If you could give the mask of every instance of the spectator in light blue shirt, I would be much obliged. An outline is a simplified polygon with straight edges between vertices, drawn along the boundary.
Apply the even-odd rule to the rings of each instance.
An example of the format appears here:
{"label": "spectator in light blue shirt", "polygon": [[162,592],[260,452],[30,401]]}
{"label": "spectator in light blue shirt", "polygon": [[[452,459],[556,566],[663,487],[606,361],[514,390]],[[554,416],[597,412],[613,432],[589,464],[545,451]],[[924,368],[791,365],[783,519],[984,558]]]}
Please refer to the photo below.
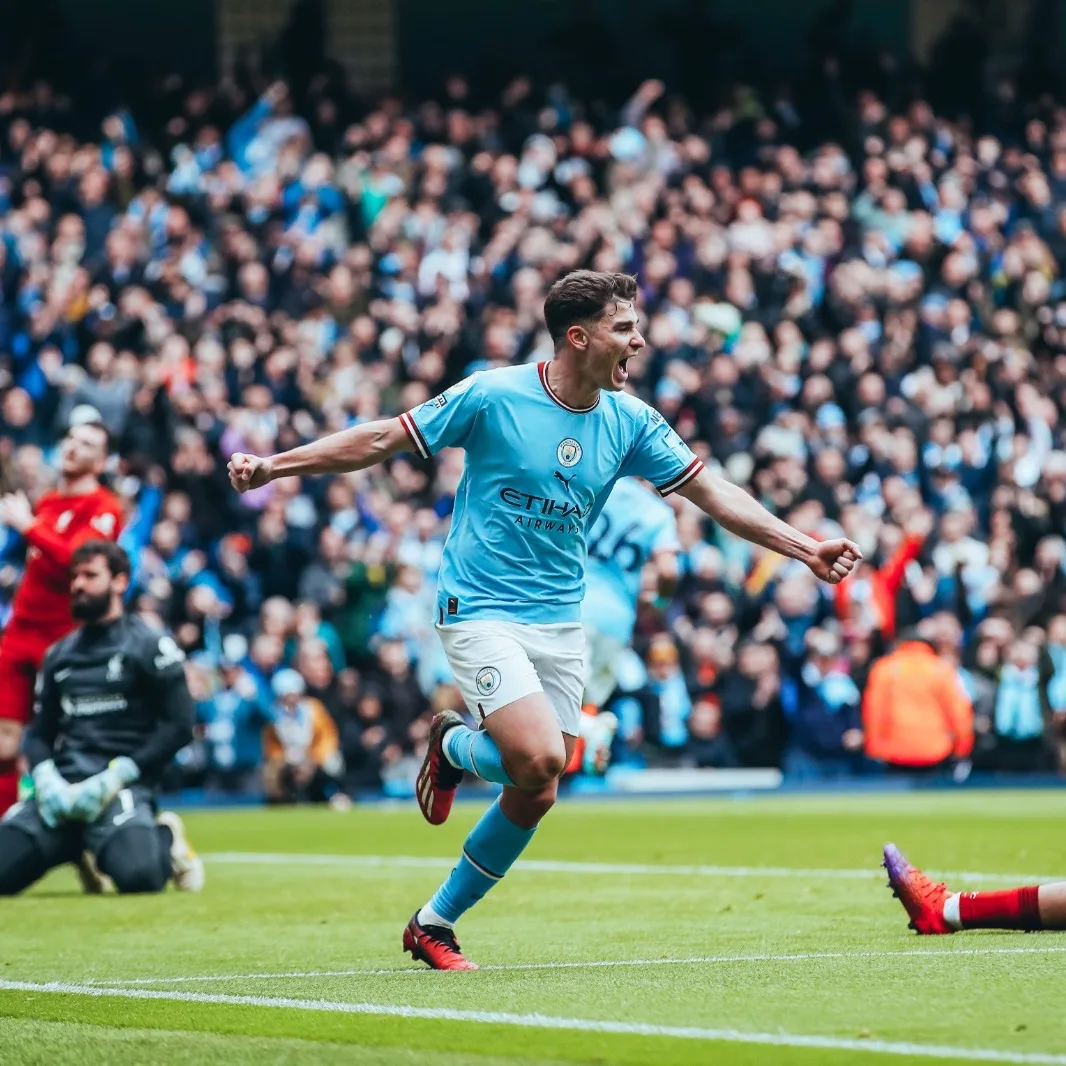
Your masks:
{"label": "spectator in light blue shirt", "polygon": [[228,790],[248,790],[255,787],[257,769],[261,760],[262,728],[271,718],[269,705],[255,680],[233,656],[237,653],[231,645],[223,653],[217,685],[209,697],[199,700],[196,705],[197,722],[202,728],[208,784]]}
{"label": "spectator in light blue shirt", "polygon": [[1053,712],[1057,715],[1066,716],[1066,615],[1058,615],[1051,620],[1048,627],[1048,641],[1047,650],[1053,670],[1053,675],[1048,688],[1049,701]]}
{"label": "spectator in light blue shirt", "polygon": [[648,690],[659,702],[658,727],[659,736],[647,738],[667,749],[682,749],[688,742],[687,721],[693,707],[679,659],[678,649],[672,637],[667,634],[660,634],[654,638],[648,652]]}
{"label": "spectator in light blue shirt", "polygon": [[1029,741],[1042,736],[1044,731],[1040,671],[1038,667],[1039,650],[1028,641],[1016,641],[1009,650],[1006,661],[1001,671],[994,706],[994,727],[998,737],[1011,741]]}
{"label": "spectator in light blue shirt", "polygon": [[1050,671],[1041,669],[1041,649],[1029,640],[1022,639],[1014,642],[1007,650],[996,690],[993,714],[993,728],[996,740],[995,765],[998,769],[1013,771],[1030,771],[1052,769],[1051,735],[1048,729],[1048,684]]}

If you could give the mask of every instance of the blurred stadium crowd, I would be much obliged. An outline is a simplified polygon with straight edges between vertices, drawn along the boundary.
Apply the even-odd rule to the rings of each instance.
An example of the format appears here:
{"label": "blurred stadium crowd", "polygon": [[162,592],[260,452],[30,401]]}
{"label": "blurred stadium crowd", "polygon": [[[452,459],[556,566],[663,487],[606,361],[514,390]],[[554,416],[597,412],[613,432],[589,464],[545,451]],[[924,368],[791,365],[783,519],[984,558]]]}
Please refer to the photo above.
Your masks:
{"label": "blurred stadium crowd", "polygon": [[[110,113],[95,136],[73,135],[71,102],[41,83],[31,93],[0,95],[0,447],[3,482],[38,494],[51,480],[50,454],[74,407],[89,403],[101,412],[117,447],[110,482],[126,502],[138,610],[170,627],[189,654],[201,730],[181,769],[185,782],[323,799],[410,776],[431,708],[457,703],[431,622],[431,596],[463,456],[399,457],[385,469],[330,479],[279,482],[240,498],[228,491],[224,467],[232,450],[270,453],[353,423],[413,407],[473,370],[551,357],[540,308],[548,284],[578,265],[637,274],[650,347],[632,372],[637,390],[665,413],[696,451],[804,531],[857,539],[869,564],[833,594],[799,568],[721,534],[677,500],[682,574],[677,596],[663,603],[649,587],[619,701],[615,761],[782,767],[797,778],[955,763],[1033,771],[1061,766],[1066,708],[1066,107],[1020,100],[1011,81],[997,83],[977,120],[947,121],[919,100],[894,108],[868,90],[846,100],[834,131],[789,100],[738,88],[727,104],[702,115],[652,80],[615,112],[587,110],[560,85],[546,92],[519,78],[490,107],[475,103],[460,76],[435,100],[355,108],[334,79],[322,76],[296,102],[285,85],[188,89],[172,78],[138,110]],[[7,533],[0,575],[7,598],[18,579],[23,546]]]}

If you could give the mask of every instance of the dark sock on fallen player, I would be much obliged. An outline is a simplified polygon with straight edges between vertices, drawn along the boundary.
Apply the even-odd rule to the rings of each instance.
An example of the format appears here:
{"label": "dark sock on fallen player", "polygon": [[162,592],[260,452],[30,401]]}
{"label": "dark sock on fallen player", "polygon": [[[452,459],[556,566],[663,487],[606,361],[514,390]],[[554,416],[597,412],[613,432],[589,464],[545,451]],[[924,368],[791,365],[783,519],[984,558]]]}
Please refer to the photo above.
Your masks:
{"label": "dark sock on fallen player", "polygon": [[963,928],[989,928],[1034,931],[1043,929],[1038,906],[1038,885],[1021,888],[991,892],[959,893],[959,916]]}

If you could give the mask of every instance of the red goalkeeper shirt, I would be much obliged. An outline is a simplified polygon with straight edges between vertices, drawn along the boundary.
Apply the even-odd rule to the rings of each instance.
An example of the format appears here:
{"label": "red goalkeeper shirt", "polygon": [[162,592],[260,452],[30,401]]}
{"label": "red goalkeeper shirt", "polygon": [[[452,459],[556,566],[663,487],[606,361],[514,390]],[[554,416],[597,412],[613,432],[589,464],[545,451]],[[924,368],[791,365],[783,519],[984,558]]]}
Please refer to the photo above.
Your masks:
{"label": "red goalkeeper shirt", "polygon": [[70,610],[70,565],[73,551],[84,542],[95,539],[116,540],[123,524],[120,500],[106,488],[99,487],[86,495],[68,496],[52,491],[43,495],[37,502],[34,522],[24,533],[28,545],[27,564],[13,603],[11,625],[61,630],[73,626]]}

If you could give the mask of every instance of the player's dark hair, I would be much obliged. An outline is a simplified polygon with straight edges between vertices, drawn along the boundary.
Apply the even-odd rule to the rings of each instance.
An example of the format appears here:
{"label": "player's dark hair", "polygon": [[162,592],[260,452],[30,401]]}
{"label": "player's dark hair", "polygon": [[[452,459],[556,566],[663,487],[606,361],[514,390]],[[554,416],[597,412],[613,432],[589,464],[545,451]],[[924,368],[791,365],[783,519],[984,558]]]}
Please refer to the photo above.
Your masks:
{"label": "player's dark hair", "polygon": [[636,278],[632,275],[584,270],[577,270],[564,276],[552,285],[545,300],[544,311],[545,322],[553,342],[557,345],[570,327],[581,322],[597,321],[618,301],[634,302],[638,291]]}
{"label": "player's dark hair", "polygon": [[104,558],[112,575],[116,576],[122,574],[129,576],[131,572],[131,561],[126,551],[115,542],[103,540],[90,540],[79,546],[72,554],[71,563],[72,567],[100,557]]}

